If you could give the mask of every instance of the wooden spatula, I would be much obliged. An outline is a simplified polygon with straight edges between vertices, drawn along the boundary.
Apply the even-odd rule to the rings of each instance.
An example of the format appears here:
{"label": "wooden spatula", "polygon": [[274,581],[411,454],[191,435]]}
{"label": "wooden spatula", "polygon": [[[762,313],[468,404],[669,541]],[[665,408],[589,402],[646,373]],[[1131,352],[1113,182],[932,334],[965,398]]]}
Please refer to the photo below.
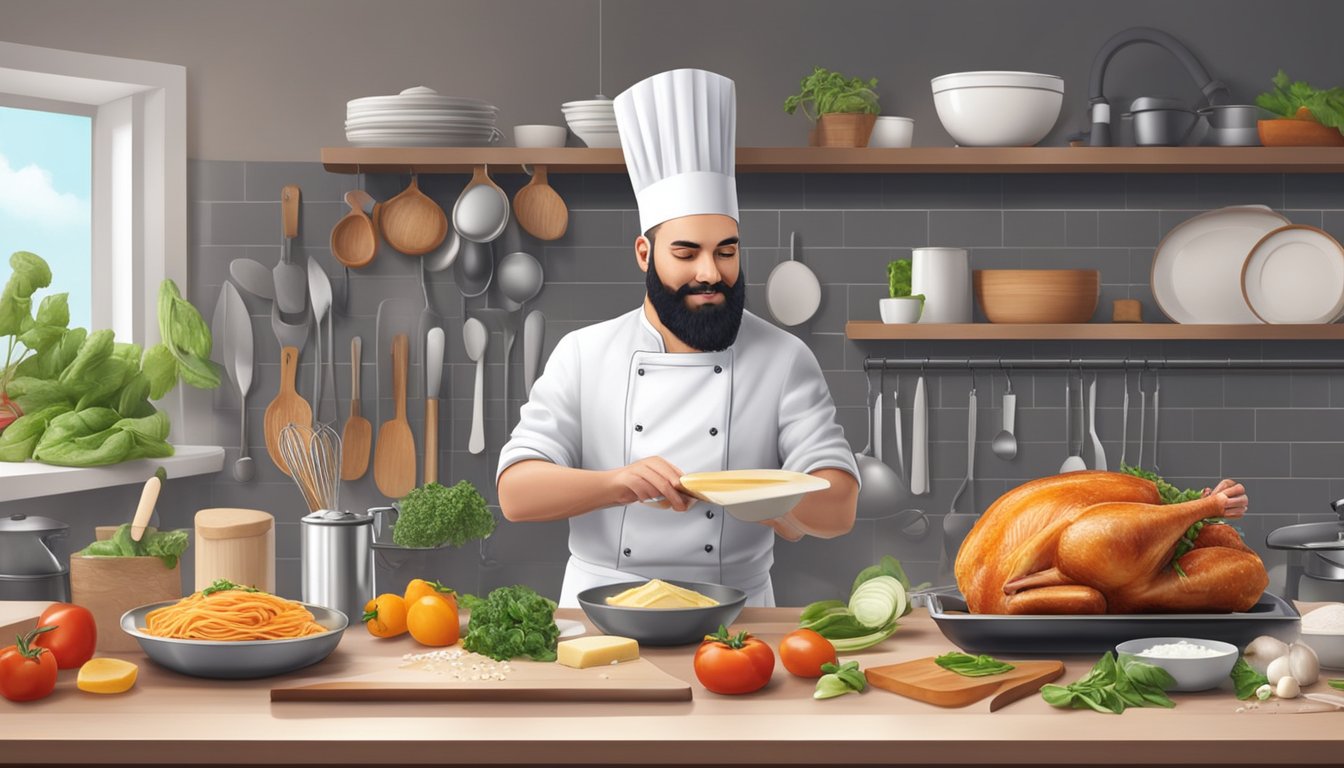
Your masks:
{"label": "wooden spatula", "polygon": [[531,181],[516,193],[514,199],[514,212],[518,222],[524,230],[541,240],[550,241],[562,238],[567,229],[568,217],[568,210],[562,198],[548,183],[546,166],[535,166]]}
{"label": "wooden spatula", "polygon": [[380,425],[374,456],[374,468],[375,482],[380,492],[391,498],[400,498],[414,489],[416,480],[416,456],[415,443],[406,414],[409,338],[404,334],[399,334],[394,338],[392,351],[393,371],[393,387],[396,411],[394,418]]}
{"label": "wooden spatula", "polygon": [[352,390],[349,416],[344,426],[342,438],[342,456],[341,479],[347,481],[356,480],[365,474],[369,463],[372,432],[371,423],[361,415],[360,392],[362,357],[362,339],[356,335],[351,342]]}
{"label": "wooden spatula", "polygon": [[309,403],[297,394],[295,386],[299,350],[295,347],[287,346],[282,349],[281,363],[282,365],[280,389],[275,398],[267,407],[264,420],[266,448],[273,463],[287,475],[291,474],[279,450],[279,432],[287,425],[292,423],[307,426],[312,423],[312,413]]}
{"label": "wooden spatula", "polygon": [[147,480],[142,491],[142,495],[132,522],[130,534],[133,541],[140,541],[154,511],[161,487],[161,481],[156,475]]}

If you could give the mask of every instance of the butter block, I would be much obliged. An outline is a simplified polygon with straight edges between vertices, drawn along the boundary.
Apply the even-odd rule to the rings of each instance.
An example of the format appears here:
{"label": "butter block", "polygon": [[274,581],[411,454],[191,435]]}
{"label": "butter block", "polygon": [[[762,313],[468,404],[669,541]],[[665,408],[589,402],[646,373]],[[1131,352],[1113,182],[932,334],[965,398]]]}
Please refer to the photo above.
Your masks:
{"label": "butter block", "polygon": [[134,663],[114,658],[101,657],[91,659],[79,668],[76,683],[78,689],[86,692],[102,694],[117,694],[126,692],[135,684],[139,668]]}
{"label": "butter block", "polygon": [[580,669],[606,665],[617,662],[639,659],[639,650],[637,641],[629,638],[602,635],[580,637],[559,642],[557,646],[557,663],[573,668]]}

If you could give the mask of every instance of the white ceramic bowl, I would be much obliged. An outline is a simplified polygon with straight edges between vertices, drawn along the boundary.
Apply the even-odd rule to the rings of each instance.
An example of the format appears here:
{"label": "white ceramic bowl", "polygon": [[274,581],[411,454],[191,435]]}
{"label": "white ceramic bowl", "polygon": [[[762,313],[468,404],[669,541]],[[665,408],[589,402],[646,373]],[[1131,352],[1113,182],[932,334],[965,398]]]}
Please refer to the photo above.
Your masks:
{"label": "white ceramic bowl", "polygon": [[1336,633],[1312,633],[1304,631],[1300,634],[1299,641],[1310,647],[1317,655],[1321,666],[1333,669],[1344,669],[1344,634]]}
{"label": "white ceramic bowl", "polygon": [[565,147],[567,131],[566,126],[545,125],[520,125],[513,128],[514,141],[517,147]]}
{"label": "white ceramic bowl", "polygon": [[904,117],[890,116],[879,116],[876,120],[868,142],[868,148],[907,148],[912,146],[913,132],[913,119]]}
{"label": "white ceramic bowl", "polygon": [[591,148],[617,148],[621,147],[619,134],[616,130],[606,131],[596,131],[571,128],[577,137],[587,146]]}
{"label": "white ceramic bowl", "polygon": [[880,298],[879,305],[882,322],[889,324],[906,324],[917,323],[923,308],[924,300],[910,297]]}
{"label": "white ceramic bowl", "polygon": [[1017,72],[965,72],[945,75],[932,79],[932,87],[936,110],[943,126],[959,146],[1032,146],[1044,139],[1058,119],[1062,108],[1063,80],[1057,76]]}
{"label": "white ceramic bowl", "polygon": [[[1229,675],[1239,655],[1237,646],[1221,641],[1180,637],[1149,637],[1120,643],[1115,647],[1118,653],[1134,655],[1140,661],[1160,667],[1169,672],[1175,680],[1175,686],[1170,690],[1187,692],[1208,690],[1219,686]],[[1184,640],[1217,651],[1218,655],[1196,658],[1172,658],[1142,655],[1141,652],[1154,646],[1177,643]]]}

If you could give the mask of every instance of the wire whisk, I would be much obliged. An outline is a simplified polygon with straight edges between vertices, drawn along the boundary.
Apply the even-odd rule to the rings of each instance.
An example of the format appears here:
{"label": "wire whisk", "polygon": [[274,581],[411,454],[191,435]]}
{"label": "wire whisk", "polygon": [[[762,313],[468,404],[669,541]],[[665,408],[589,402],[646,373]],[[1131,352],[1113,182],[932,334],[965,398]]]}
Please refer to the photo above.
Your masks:
{"label": "wire whisk", "polygon": [[282,428],[279,437],[279,450],[310,511],[338,510],[338,502],[341,460],[341,437],[329,426],[321,423],[315,427],[292,423]]}

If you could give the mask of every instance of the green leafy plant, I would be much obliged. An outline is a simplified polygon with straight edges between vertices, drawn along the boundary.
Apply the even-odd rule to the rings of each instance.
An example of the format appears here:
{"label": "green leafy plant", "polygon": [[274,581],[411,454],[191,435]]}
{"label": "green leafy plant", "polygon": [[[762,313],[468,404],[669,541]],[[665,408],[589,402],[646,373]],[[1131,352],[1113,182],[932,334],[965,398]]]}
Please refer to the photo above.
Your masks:
{"label": "green leafy plant", "polygon": [[1102,713],[1121,714],[1126,708],[1156,706],[1170,708],[1176,706],[1165,692],[1175,686],[1175,680],[1164,668],[1138,661],[1133,655],[1120,654],[1118,659],[1108,651],[1083,678],[1066,686],[1047,684],[1041,688],[1041,695],[1046,702],[1055,707],[1080,709],[1089,708]]}
{"label": "green leafy plant", "polygon": [[1326,126],[1338,129],[1344,134],[1344,88],[1337,87],[1326,90],[1320,90],[1303,81],[1292,81],[1282,69],[1273,78],[1274,89],[1257,96],[1256,103],[1262,108],[1281,117],[1303,119],[1302,109],[1307,111],[1314,120]]}
{"label": "green leafy plant", "polygon": [[798,626],[816,631],[831,642],[837,652],[848,653],[871,647],[889,638],[898,628],[898,620],[914,609],[908,597],[912,587],[899,562],[890,556],[884,556],[878,564],[863,569],[857,576],[852,587],[849,601],[829,600],[815,602],[804,608],[800,615]]}
{"label": "green leafy plant", "polygon": [[835,113],[856,113],[879,114],[880,109],[876,92],[877,79],[847,78],[839,73],[815,66],[813,72],[801,80],[799,93],[788,97],[784,104],[784,111],[792,115],[800,106],[809,119],[814,121],[821,115]]}
{"label": "green leafy plant", "polygon": [[216,365],[208,360],[212,342],[209,331],[196,309],[184,299],[171,279],[160,284],[158,321],[163,342],[142,355],[140,345],[116,342],[111,330],[90,331],[70,327],[67,294],[46,295],[33,315],[33,294],[51,284],[52,274],[46,262],[34,254],[20,251],[10,257],[11,275],[0,297],[0,347],[6,351],[0,374],[0,461],[21,462],[29,459],[65,466],[98,466],[136,459],[169,457],[174,451],[166,441],[170,426],[167,416],[157,411],[149,400],[161,398],[181,380],[197,388],[212,388],[220,384]]}
{"label": "green leafy plant", "polygon": [[889,292],[890,298],[897,298],[908,297],[917,299],[923,302],[925,298],[924,294],[912,295],[912,262],[908,259],[898,259],[888,262],[887,269]]}
{"label": "green leafy plant", "polygon": [[559,630],[553,618],[557,604],[524,585],[513,585],[494,589],[484,598],[466,594],[462,596],[464,606],[470,613],[468,628],[462,639],[463,647],[470,651],[501,661],[522,657],[544,662],[555,661]]}
{"label": "green leafy plant", "polygon": [[119,526],[111,538],[93,542],[77,554],[84,556],[111,557],[145,557],[150,556],[159,558],[167,569],[173,569],[189,544],[189,531],[185,529],[162,531],[147,525],[139,542],[131,539],[131,524],[127,523]]}
{"label": "green leafy plant", "polygon": [[450,488],[435,482],[415,489],[398,501],[398,515],[393,528],[393,542],[400,546],[421,548],[436,547],[448,543],[456,547],[470,541],[486,537],[494,531],[495,520],[483,497],[469,481],[462,480]]}
{"label": "green leafy plant", "polygon": [[1257,689],[1264,685],[1268,684],[1268,678],[1264,675],[1257,672],[1245,661],[1244,657],[1239,656],[1237,661],[1228,676],[1233,681],[1237,699],[1244,700],[1256,695]]}

